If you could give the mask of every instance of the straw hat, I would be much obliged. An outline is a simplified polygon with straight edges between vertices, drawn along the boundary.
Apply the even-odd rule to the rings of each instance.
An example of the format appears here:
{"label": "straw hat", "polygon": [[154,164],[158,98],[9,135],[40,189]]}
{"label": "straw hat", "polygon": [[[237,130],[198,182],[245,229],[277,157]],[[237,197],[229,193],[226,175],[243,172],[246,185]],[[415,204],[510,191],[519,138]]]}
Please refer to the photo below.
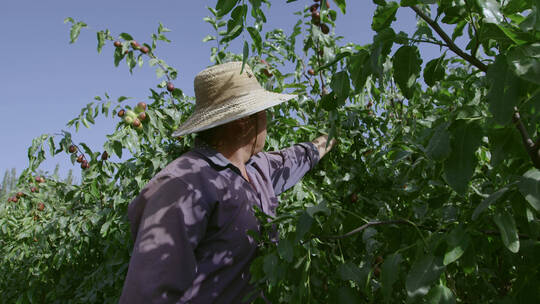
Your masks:
{"label": "straw hat", "polygon": [[205,130],[245,117],[289,100],[295,98],[295,95],[274,93],[267,91],[261,87],[249,66],[246,64],[242,73],[240,74],[242,62],[230,62],[223,64],[213,66],[204,70],[197,74],[194,80],[194,85],[196,101],[194,112],[172,135],[174,137]]}

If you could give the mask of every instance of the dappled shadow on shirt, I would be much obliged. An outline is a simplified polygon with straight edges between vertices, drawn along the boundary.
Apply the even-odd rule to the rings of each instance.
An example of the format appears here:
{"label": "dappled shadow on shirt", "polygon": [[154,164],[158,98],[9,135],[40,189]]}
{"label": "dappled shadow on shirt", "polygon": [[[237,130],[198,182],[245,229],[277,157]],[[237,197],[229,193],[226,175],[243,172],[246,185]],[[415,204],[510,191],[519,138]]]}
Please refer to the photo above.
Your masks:
{"label": "dappled shadow on shirt", "polygon": [[267,214],[273,216],[277,205],[276,195],[293,186],[314,164],[313,147],[296,146],[283,152],[261,153],[251,159],[246,168],[251,184],[240,175],[238,170],[222,155],[210,149],[195,149],[186,153],[172,162],[151,180],[129,206],[128,215],[130,220],[134,246],[120,303],[176,302],[181,303],[242,303],[241,298],[251,290],[249,282],[249,267],[257,251],[257,245],[246,231],[260,231],[259,223],[253,212],[253,207],[257,206]]}

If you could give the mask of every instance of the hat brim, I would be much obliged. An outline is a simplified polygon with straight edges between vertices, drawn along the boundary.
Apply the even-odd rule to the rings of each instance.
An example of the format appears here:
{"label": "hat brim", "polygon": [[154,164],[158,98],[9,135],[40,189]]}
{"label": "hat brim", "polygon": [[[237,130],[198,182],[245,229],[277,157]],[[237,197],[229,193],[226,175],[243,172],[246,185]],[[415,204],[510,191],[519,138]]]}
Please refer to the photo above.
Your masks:
{"label": "hat brim", "polygon": [[297,97],[296,95],[276,93],[260,89],[238,97],[232,98],[218,107],[210,109],[200,108],[196,107],[192,115],[173,132],[172,136],[177,137],[206,130],[250,115],[272,107]]}

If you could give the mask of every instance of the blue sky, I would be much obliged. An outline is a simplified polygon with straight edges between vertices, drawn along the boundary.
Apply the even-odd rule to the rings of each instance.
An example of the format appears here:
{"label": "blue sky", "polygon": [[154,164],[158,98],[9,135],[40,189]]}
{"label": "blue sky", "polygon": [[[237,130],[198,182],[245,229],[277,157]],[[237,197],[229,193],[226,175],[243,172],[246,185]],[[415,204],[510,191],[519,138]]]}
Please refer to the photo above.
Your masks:
{"label": "blue sky", "polygon": [[[193,95],[193,76],[210,63],[210,48],[215,42],[202,43],[202,39],[213,32],[211,26],[201,19],[210,14],[205,6],[215,6],[216,1],[183,1],[161,0],[149,1],[131,0],[104,1],[100,0],[89,1],[57,0],[53,1],[3,0],[0,6],[0,36],[3,42],[0,51],[3,60],[0,71],[0,102],[2,117],[0,124],[2,146],[0,150],[0,175],[7,169],[15,167],[19,174],[27,165],[27,150],[33,138],[45,133],[53,133],[65,130],[72,132],[74,142],[85,141],[93,150],[100,151],[106,135],[111,133],[116,121],[112,118],[99,118],[91,129],[81,128],[78,133],[65,126],[68,121],[77,116],[83,106],[92,101],[94,96],[102,96],[106,92],[114,99],[120,96],[133,96],[133,103],[147,99],[149,92],[159,82],[153,70],[145,64],[142,68],[136,68],[132,76],[123,63],[117,69],[113,64],[113,46],[109,43],[99,55],[96,50],[96,31],[108,28],[115,37],[122,32],[130,33],[136,40],[148,42],[160,22],[173,31],[167,34],[172,43],[158,45],[157,55],[180,72],[175,84],[189,95]],[[361,44],[370,43],[373,35],[370,25],[375,6],[368,0],[347,0],[347,15],[338,14],[336,33],[345,37],[343,43],[350,41]],[[283,28],[288,34],[296,20],[294,12],[312,4],[312,0],[302,0],[287,4],[285,0],[273,1],[271,9],[265,11],[269,21],[265,28]],[[51,172],[56,164],[60,164],[62,176],[72,167],[77,177],[81,168],[72,165],[67,154],[61,154],[46,161],[39,169]],[[398,18],[395,29],[413,33],[416,20],[411,10],[402,8],[398,12]],[[82,30],[79,40],[74,44],[69,44],[69,25],[62,23],[66,16],[86,22],[89,27]],[[427,46],[422,49],[425,59],[440,55],[438,47]],[[240,43],[235,43],[231,50],[241,53]],[[333,9],[338,7],[332,2]]]}

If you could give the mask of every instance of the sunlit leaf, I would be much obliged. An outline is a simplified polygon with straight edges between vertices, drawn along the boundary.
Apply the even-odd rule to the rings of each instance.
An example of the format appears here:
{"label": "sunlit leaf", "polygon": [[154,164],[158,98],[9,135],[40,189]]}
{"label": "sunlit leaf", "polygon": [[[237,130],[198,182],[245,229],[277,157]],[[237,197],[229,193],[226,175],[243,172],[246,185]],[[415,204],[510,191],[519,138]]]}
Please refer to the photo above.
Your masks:
{"label": "sunlit leaf", "polygon": [[447,287],[443,285],[438,285],[434,287],[430,289],[430,291],[426,297],[427,299],[427,303],[432,304],[455,304],[456,302],[455,297],[452,291]]}
{"label": "sunlit leaf", "polygon": [[414,298],[418,296],[424,296],[428,294],[431,284],[439,278],[444,269],[442,262],[442,258],[429,255],[425,255],[415,260],[406,278],[406,287],[407,293],[410,298]]}
{"label": "sunlit leaf", "polygon": [[526,172],[521,178],[519,184],[519,188],[521,193],[533,208],[538,212],[540,212],[540,170],[533,168]]}
{"label": "sunlit leaf", "polygon": [[506,212],[500,212],[494,215],[493,219],[499,229],[503,243],[511,252],[516,253],[518,252],[520,247],[520,243],[517,230],[515,221],[513,216]]}
{"label": "sunlit leaf", "polygon": [[493,23],[497,24],[502,22],[504,17],[500,11],[500,5],[497,1],[493,0],[477,0],[477,2],[481,8],[486,22]]}

